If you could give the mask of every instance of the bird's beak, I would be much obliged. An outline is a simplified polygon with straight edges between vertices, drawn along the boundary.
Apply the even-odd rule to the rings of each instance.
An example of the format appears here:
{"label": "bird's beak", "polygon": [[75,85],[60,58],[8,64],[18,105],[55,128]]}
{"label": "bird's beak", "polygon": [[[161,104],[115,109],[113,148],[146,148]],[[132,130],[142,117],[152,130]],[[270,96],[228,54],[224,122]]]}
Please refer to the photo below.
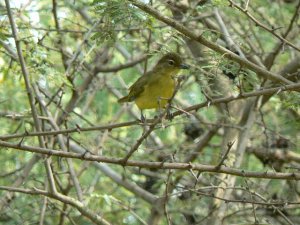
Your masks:
{"label": "bird's beak", "polygon": [[189,65],[185,64],[180,64],[180,69],[189,69],[191,67]]}

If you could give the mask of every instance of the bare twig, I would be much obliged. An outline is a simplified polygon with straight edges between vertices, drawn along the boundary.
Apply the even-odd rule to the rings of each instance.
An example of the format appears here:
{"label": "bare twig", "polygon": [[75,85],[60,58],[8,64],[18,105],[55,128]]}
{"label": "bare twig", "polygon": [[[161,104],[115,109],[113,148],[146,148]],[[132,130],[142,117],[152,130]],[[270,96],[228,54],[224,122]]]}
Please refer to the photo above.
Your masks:
{"label": "bare twig", "polygon": [[95,66],[93,73],[105,72],[116,72],[124,69],[129,68],[143,61],[149,57],[148,55],[143,55],[141,56],[136,58],[129,62],[115,66],[111,67],[104,67],[99,64]]}
{"label": "bare twig", "polygon": [[249,4],[250,0],[247,0],[245,4],[244,10],[247,11],[248,9]]}
{"label": "bare twig", "polygon": [[229,154],[230,150],[234,144],[235,143],[235,139],[234,141],[227,143],[227,149],[224,155],[216,167],[218,169],[222,166],[224,162],[227,158],[228,154]]}
{"label": "bare twig", "polygon": [[[32,156],[30,160],[27,161],[25,165],[23,171],[22,169],[21,175],[17,177],[17,178],[11,186],[15,187],[19,187],[22,184],[27,180],[29,175],[31,171],[38,161],[39,161],[40,157],[40,156],[36,154]],[[14,193],[6,193],[5,195],[1,196],[0,203],[0,211],[4,211],[5,207],[7,207],[9,203],[13,199]]]}
{"label": "bare twig", "polygon": [[219,126],[214,126],[213,128],[205,132],[200,138],[200,139],[196,145],[194,149],[189,156],[186,157],[183,161],[183,162],[188,163],[193,162],[197,157],[203,150],[205,147],[214,136],[219,129]]}
{"label": "bare twig", "polygon": [[82,48],[86,43],[86,42],[89,38],[93,30],[98,26],[101,21],[100,18],[99,20],[94,23],[94,24],[85,35],[83,39],[75,52],[71,58],[68,63],[69,63],[68,65],[65,73],[66,77],[72,77],[73,75],[76,71],[75,68],[71,73],[71,69],[72,67],[74,62],[76,61],[80,54],[82,50]]}
{"label": "bare twig", "polygon": [[[125,166],[127,161],[136,150],[137,152],[137,150],[142,143],[151,133],[155,128],[158,123],[162,120],[171,108],[171,104],[174,98],[178,91],[180,86],[183,79],[179,78],[178,80],[177,78],[177,83],[175,89],[175,90],[172,95],[171,98],[168,99],[168,103],[166,106],[166,107],[162,113],[156,118],[155,118],[153,122],[150,126],[146,132],[144,132],[142,136],[136,141],[135,145],[132,146],[129,152],[121,161],[121,163]],[[170,117],[169,119],[171,119]]]}
{"label": "bare twig", "polygon": [[[145,161],[137,161],[129,160],[126,162],[126,166],[138,167],[143,168],[167,169],[188,170],[192,169],[195,171],[230,174],[237,176],[258,178],[275,179],[300,180],[300,173],[297,172],[293,173],[284,173],[271,171],[259,172],[250,171],[246,171],[242,169],[231,168],[222,166],[218,170],[215,166],[198,164],[184,163],[151,162]],[[123,166],[123,159],[117,158],[111,158],[103,156],[92,155],[89,153],[81,154],[70,152],[66,152],[45,148],[36,147],[24,145],[14,144],[8,142],[0,141],[0,146],[29,152],[34,152],[38,153],[52,156],[56,156],[68,158],[74,158],[82,160],[91,161],[95,161],[99,162],[115,164]],[[7,150],[4,147],[3,150]]]}
{"label": "bare twig", "polygon": [[4,47],[4,48],[8,53],[14,60],[18,61],[19,59],[17,54],[12,47],[8,44],[7,44],[2,40],[0,40],[0,45]]}
{"label": "bare twig", "polygon": [[[284,42],[280,41],[279,44],[278,42],[274,48],[265,59],[265,64],[268,69],[270,69],[272,66],[276,57],[282,48],[284,44]],[[290,22],[288,27],[282,37],[285,38],[287,37],[292,29],[295,22],[298,17],[299,17],[300,1],[299,2],[297,6],[296,6],[294,14]]]}
{"label": "bare twig", "polygon": [[[68,166],[69,168],[70,176],[73,182],[77,195],[79,201],[83,202],[83,195],[81,187],[74,168],[73,163],[71,159],[67,159]],[[43,100],[39,91],[36,85],[33,85],[33,88],[35,92],[37,99],[41,107],[44,111],[48,117],[48,118],[53,129],[59,131],[59,128],[54,119],[49,111],[46,106],[46,104]],[[64,142],[62,134],[59,134],[58,137],[58,142],[63,151],[65,151],[67,152],[68,150]]]}
{"label": "bare twig", "polygon": [[[21,134],[17,134],[5,135],[0,136],[0,140],[6,140],[14,138],[28,137],[33,136],[42,136],[62,134],[72,133],[79,132],[84,132],[100,130],[108,130],[135,125],[139,125],[141,123],[138,121],[130,121],[128,122],[118,123],[114,124],[102,125],[91,127],[85,127],[87,128],[77,126],[76,128],[73,128],[56,131],[34,132],[26,132]],[[222,103],[227,103],[241,99],[248,98],[256,96],[264,95],[268,95],[276,93],[279,91],[283,92],[286,91],[300,91],[300,83],[296,84],[288,85],[280,87],[267,88],[260,90],[244,93],[241,94],[235,97],[233,96],[215,99],[209,101],[209,105],[214,105]],[[191,111],[197,110],[204,107],[208,106],[208,101],[200,103],[172,113],[173,118]],[[147,124],[151,123],[152,125],[156,120],[146,120]]]}
{"label": "bare twig", "polygon": [[[43,201],[40,214],[39,225],[44,225],[45,221],[45,217],[48,201],[48,197],[44,196],[43,199]],[[45,181],[46,183],[47,185],[47,181]]]}
{"label": "bare twig", "polygon": [[[35,128],[38,132],[41,131],[41,127],[40,122],[38,118],[38,114],[34,104],[34,98],[32,90],[30,86],[30,83],[28,71],[26,66],[21,47],[20,42],[17,31],[15,22],[11,10],[9,0],[5,0],[6,7],[9,19],[11,26],[12,32],[15,42],[19,60],[20,65],[22,70],[22,74],[24,79],[29,102],[30,103],[31,111],[34,122]],[[50,165],[50,159],[46,159],[45,162],[45,167],[47,172],[47,176],[48,176],[50,190],[55,194],[56,190],[54,179]],[[42,136],[38,136],[39,143],[41,147],[45,147],[45,144]]]}
{"label": "bare twig", "polygon": [[120,160],[121,164],[126,165],[126,164],[128,160],[135,151],[137,151],[137,150],[142,143],[151,133],[155,128],[158,123],[160,122],[162,117],[160,116],[154,120],[153,124],[151,124],[147,131],[142,134],[142,135],[131,148],[129,152],[127,154],[123,159]]}
{"label": "bare twig", "polygon": [[288,45],[294,49],[300,52],[300,48],[296,46],[292,43],[287,40],[283,37],[281,35],[277,34],[273,28],[270,28],[260,22],[251,14],[249,12],[247,9],[244,9],[240,6],[231,0],[228,0],[230,4],[230,6],[232,6],[239,10],[243,13],[250,19],[258,26],[262,28],[270,33],[276,37],[284,43]]}
{"label": "bare twig", "polygon": [[84,216],[86,217],[96,224],[101,225],[111,225],[109,222],[99,215],[95,213],[90,211],[84,204],[69,197],[62,195],[58,193],[53,193],[42,190],[36,188],[32,189],[28,189],[16,188],[4,186],[0,186],[0,190],[4,190],[6,191],[22,193],[32,195],[36,195],[47,196],[47,197],[55,199],[61,202],[65,203],[74,207]]}
{"label": "bare twig", "polygon": [[238,56],[239,54],[242,58],[246,59],[245,55],[244,54],[238,45],[235,43],[234,42],[230,35],[226,26],[217,8],[215,8],[214,13],[220,27],[220,28],[223,33],[224,38],[226,41],[229,48],[229,50],[231,50],[233,49],[238,52]]}
{"label": "bare twig", "polygon": [[169,195],[170,189],[169,191],[171,184],[171,178],[172,172],[173,171],[169,170],[166,182],[165,183],[165,195],[163,199],[164,212],[167,222],[168,225],[171,225],[172,224],[170,214],[168,213],[167,204],[169,199]]}
{"label": "bare twig", "polygon": [[292,84],[292,82],[285,78],[277,74],[275,74],[260,67],[249,61],[244,59],[232,52],[206,39],[201,35],[200,36],[191,30],[187,28],[182,24],[170,18],[163,15],[152,7],[137,0],[129,0],[132,4],[161,21],[167,24],[189,38],[196,41],[221,54],[226,58],[230,59],[251,70],[255,72],[259,75],[265,78],[269,79],[285,84]]}
{"label": "bare twig", "polygon": [[[197,110],[200,108],[221,103],[228,103],[234,101],[238,99],[248,98],[256,96],[273,94],[278,92],[279,91],[288,91],[286,90],[300,91],[300,84],[298,83],[296,84],[294,84],[283,86],[271,88],[268,88],[251,92],[241,93],[236,97],[233,96],[220,98],[209,100],[203,103],[198,104],[184,109],[184,111],[190,111]],[[173,113],[173,116],[177,116],[183,114],[183,112],[182,111],[178,111]]]}

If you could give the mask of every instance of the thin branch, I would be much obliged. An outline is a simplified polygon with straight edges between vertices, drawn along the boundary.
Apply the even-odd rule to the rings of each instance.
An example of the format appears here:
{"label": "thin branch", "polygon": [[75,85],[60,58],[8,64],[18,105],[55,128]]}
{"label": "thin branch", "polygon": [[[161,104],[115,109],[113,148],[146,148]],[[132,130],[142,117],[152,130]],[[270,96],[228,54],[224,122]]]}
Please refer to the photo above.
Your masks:
{"label": "thin branch", "polygon": [[75,199],[63,195],[58,193],[53,193],[38,189],[34,188],[35,189],[28,189],[16,188],[5,186],[0,186],[0,190],[4,190],[5,191],[22,193],[32,195],[36,195],[47,196],[47,197],[55,199],[61,202],[65,203],[74,207],[84,216],[86,217],[96,224],[103,225],[111,225],[110,223],[100,216],[95,213],[90,211],[85,205],[80,202],[75,200]]}
{"label": "thin branch", "polygon": [[97,65],[94,69],[93,73],[95,74],[101,72],[117,72],[121,70],[129,68],[141,62],[142,62],[150,56],[147,55],[143,55],[129,62],[115,66],[111,67],[104,67],[100,65]]}
{"label": "thin branch", "polygon": [[[279,87],[269,88],[264,89],[245,93],[241,93],[237,96],[235,97],[233,96],[220,98],[209,100],[203,103],[197,104],[196,105],[185,108],[184,111],[190,111],[197,110],[204,107],[212,105],[214,105],[222,103],[227,103],[240,99],[248,98],[256,96],[264,95],[268,95],[277,93],[277,94],[283,91],[289,91],[287,90],[294,91],[300,91],[300,83],[296,83],[298,84],[293,84]],[[177,111],[173,113],[173,116],[177,116],[183,114],[183,112],[181,111]]]}
{"label": "thin branch", "polygon": [[247,150],[245,150],[249,153],[252,153],[260,159],[267,159],[271,162],[281,161],[286,163],[289,162],[295,162],[300,163],[300,154],[295,151],[291,151],[279,149],[275,149],[271,151],[266,148],[247,148]]}
{"label": "thin branch", "polygon": [[126,163],[131,156],[139,147],[142,143],[152,132],[155,128],[158,123],[163,119],[170,109],[171,105],[172,102],[174,98],[178,91],[182,81],[184,79],[179,77],[177,80],[177,84],[176,85],[175,90],[172,95],[171,98],[168,99],[168,102],[166,107],[162,113],[155,119],[146,132],[144,132],[142,136],[136,141],[135,145],[132,146],[129,152],[121,161],[122,165],[126,165]]}
{"label": "thin branch", "polygon": [[269,28],[265,25],[260,22],[251,14],[249,12],[247,9],[244,9],[237,4],[232,1],[233,0],[228,0],[230,4],[231,8],[233,6],[235,8],[239,10],[243,13],[250,19],[255,23],[255,25],[260,27],[267,31],[276,37],[284,43],[288,45],[294,49],[300,52],[300,48],[296,46],[292,43],[287,40],[283,37],[276,33],[275,34],[275,30],[273,28]]}
{"label": "thin branch", "polygon": [[162,117],[161,115],[154,120],[153,124],[151,124],[147,131],[142,134],[142,135],[131,148],[129,152],[127,154],[121,161],[121,162],[124,166],[128,160],[132,155],[139,147],[142,143],[151,133],[155,128],[157,124],[161,121]]}
{"label": "thin branch", "polygon": [[187,28],[182,24],[170,18],[163,15],[152,7],[137,0],[127,0],[134,5],[139,8],[143,11],[151,15],[157,19],[163,22],[172,27],[184,35],[193,40],[194,40],[219,53],[224,57],[234,61],[247,68],[255,72],[259,75],[265,78],[285,84],[292,84],[292,82],[280,75],[271,72],[266,70],[247,60],[246,60],[225,48],[218,45],[206,39],[201,35],[197,35],[193,30]]}
{"label": "thin branch", "polygon": [[48,201],[48,197],[44,196],[43,199],[43,201],[41,209],[39,221],[39,225],[44,225],[45,223],[45,217]]}
{"label": "thin branch", "polygon": [[66,77],[72,77],[73,75],[76,71],[76,69],[75,68],[71,74],[71,69],[73,65],[74,62],[76,61],[80,54],[84,45],[85,45],[91,34],[94,29],[100,24],[101,20],[99,18],[99,20],[94,23],[94,24],[85,35],[83,39],[75,52],[69,61],[68,64],[67,68],[65,73]]}
{"label": "thin branch", "polygon": [[[222,103],[227,103],[241,99],[264,95],[268,95],[286,91],[300,91],[300,83],[278,87],[270,88],[266,88],[261,90],[251,91],[253,92],[242,93],[235,97],[233,96],[209,100],[205,102],[188,107],[182,110],[179,110],[171,114],[173,118],[180,115],[184,114],[186,112],[197,110],[201,108]],[[5,135],[0,136],[0,140],[8,140],[14,138],[18,138],[34,136],[47,136],[52,135],[72,133],[79,132],[97,131],[104,130],[108,130],[142,124],[136,120],[132,121],[114,124],[102,125],[91,127],[82,128],[78,126],[76,128],[72,128],[58,131],[36,132],[26,132],[21,134],[17,134]],[[147,119],[146,122],[148,124],[154,123],[155,120],[151,119]]]}
{"label": "thin branch", "polygon": [[[71,159],[67,159],[67,163],[69,168],[70,176],[73,182],[79,201],[83,202],[83,194],[78,178],[77,178],[73,163]],[[42,98],[40,93],[36,85],[33,85],[33,88],[35,92],[37,99],[41,107],[46,114],[49,119],[50,123],[54,130],[60,131],[59,130],[59,128],[50,112],[49,111],[46,106],[46,104]],[[68,150],[63,139],[63,138],[62,134],[59,134],[58,137],[58,142],[63,151],[67,152]]]}
{"label": "thin branch", "polygon": [[[16,178],[14,182],[11,186],[14,187],[18,187],[24,183],[28,178],[31,171],[35,165],[36,165],[40,158],[40,155],[34,154],[28,162],[27,161],[20,175]],[[0,197],[0,211],[3,212],[9,205],[14,197],[14,194],[12,193],[8,193]]]}
{"label": "thin branch", "polygon": [[158,205],[157,203],[158,197],[142,188],[134,182],[127,179],[126,179],[107,165],[105,164],[94,161],[92,164],[103,173],[117,184],[125,188],[136,196],[139,197],[148,203],[156,207]]}
{"label": "thin branch", "polygon": [[170,193],[170,189],[172,181],[171,179],[172,171],[173,170],[169,170],[168,173],[167,179],[165,183],[165,194],[163,198],[163,202],[164,212],[167,222],[168,225],[172,225],[171,218],[167,208],[167,204],[169,200],[168,194]]}
{"label": "thin branch", "polygon": [[[25,85],[31,109],[32,116],[33,118],[36,131],[41,131],[41,127],[40,122],[38,118],[38,114],[34,104],[34,98],[33,93],[30,86],[29,74],[26,66],[21,47],[20,42],[17,31],[16,26],[13,15],[11,11],[9,0],[5,0],[6,7],[11,27],[12,31],[12,34],[14,38],[18,55],[19,61],[21,67],[23,78],[25,82]],[[56,191],[55,182],[54,184],[54,179],[50,165],[50,159],[46,159],[45,162],[45,166],[47,174],[49,181],[51,191],[55,193]],[[42,136],[38,136],[39,144],[41,147],[45,147],[45,144]]]}
{"label": "thin branch", "polygon": [[[237,176],[257,178],[274,179],[300,180],[300,173],[296,172],[292,173],[285,173],[270,171],[260,172],[250,171],[246,171],[242,169],[231,168],[222,166],[217,170],[216,166],[208,165],[186,163],[175,163],[157,162],[139,161],[129,160],[126,162],[126,166],[145,168],[160,169],[167,169],[188,170],[192,169],[196,171],[204,172],[229,174]],[[123,158],[111,158],[103,156],[92,155],[88,152],[81,154],[70,152],[66,152],[45,148],[24,145],[14,144],[8,142],[0,141],[0,146],[19,150],[27,152],[33,152],[47,155],[52,156],[57,156],[67,158],[74,158],[82,160],[90,161],[94,161],[119,165],[124,166],[124,163],[122,163]],[[3,148],[2,150],[8,150]]]}
{"label": "thin branch", "polygon": [[0,45],[4,47],[4,48],[12,58],[16,61],[20,60],[19,59],[17,54],[11,46],[7,44],[2,40],[0,40]]}
{"label": "thin branch", "polygon": [[[300,205],[300,202],[266,202],[265,198],[264,201],[264,202],[255,201],[251,199],[252,200],[241,199],[243,200],[235,199],[230,199],[216,196],[213,194],[206,193],[204,192],[189,190],[190,191],[194,192],[198,195],[202,195],[205,196],[210,197],[224,201],[226,203],[242,203],[247,204],[260,205],[268,207],[277,207],[289,205]],[[237,189],[239,188],[234,188]],[[257,196],[259,195],[254,195]],[[228,189],[227,187],[226,189]]]}
{"label": "thin branch", "polygon": [[197,157],[204,149],[208,144],[210,141],[214,136],[219,129],[221,127],[218,125],[216,126],[215,126],[211,129],[205,132],[200,138],[200,139],[196,145],[194,149],[183,161],[183,162],[188,163],[193,162]]}
{"label": "thin branch", "polygon": [[247,11],[248,9],[249,4],[250,0],[247,0],[245,4],[244,10]]}
{"label": "thin branch", "polygon": [[230,35],[228,30],[222,18],[219,13],[218,9],[216,7],[214,10],[215,17],[218,23],[223,34],[224,38],[226,41],[229,48],[229,50],[231,50],[233,49],[238,52],[238,56],[239,54],[242,58],[246,59],[246,58],[243,52],[240,48],[233,40]]}
{"label": "thin branch", "polygon": [[235,140],[233,141],[228,143],[227,145],[227,149],[224,155],[216,167],[217,169],[221,167],[226,159],[227,159],[227,157],[231,149],[235,142]]}
{"label": "thin branch", "polygon": [[117,128],[121,128],[140,124],[140,122],[135,120],[136,121],[131,121],[127,122],[112,124],[95,126],[93,127],[89,127],[83,128],[85,127],[76,126],[76,128],[72,128],[66,129],[47,131],[39,132],[27,132],[20,134],[16,134],[6,135],[0,136],[0,140],[8,140],[14,138],[30,137],[37,136],[48,136],[61,134],[78,133],[92,131],[101,131],[106,130],[110,131]]}
{"label": "thin branch", "polygon": [[[278,42],[274,48],[265,59],[265,64],[268,69],[271,68],[276,57],[282,48],[284,44],[284,42],[280,41],[279,44]],[[289,34],[292,29],[295,22],[298,17],[299,17],[300,1],[299,2],[297,6],[296,6],[294,14],[291,20],[287,29],[283,35],[284,38],[286,38]],[[298,37],[298,32],[297,35]]]}

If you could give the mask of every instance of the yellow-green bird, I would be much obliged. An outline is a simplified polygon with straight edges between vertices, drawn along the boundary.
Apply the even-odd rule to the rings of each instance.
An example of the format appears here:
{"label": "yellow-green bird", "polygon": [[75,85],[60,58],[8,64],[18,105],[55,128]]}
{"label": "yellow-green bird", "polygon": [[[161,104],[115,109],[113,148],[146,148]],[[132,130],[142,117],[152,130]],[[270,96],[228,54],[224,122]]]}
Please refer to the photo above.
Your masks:
{"label": "yellow-green bird", "polygon": [[174,76],[182,69],[187,69],[190,67],[188,65],[184,64],[182,58],[178,54],[174,53],[167,53],[159,60],[152,70],[149,71],[139,78],[129,89],[129,93],[127,96],[123,97],[118,100],[119,103],[130,102],[135,101],[135,103],[141,111],[141,119],[144,120],[145,119],[142,113],[142,110],[147,109],[160,109],[165,107],[169,100],[172,96],[175,90],[176,81]]}

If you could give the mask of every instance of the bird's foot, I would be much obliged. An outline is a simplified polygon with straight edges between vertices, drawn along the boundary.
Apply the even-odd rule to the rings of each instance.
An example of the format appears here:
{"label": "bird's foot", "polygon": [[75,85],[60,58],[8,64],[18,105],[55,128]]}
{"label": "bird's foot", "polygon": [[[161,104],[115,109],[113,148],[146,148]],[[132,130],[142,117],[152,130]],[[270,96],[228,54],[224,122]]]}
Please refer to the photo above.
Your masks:
{"label": "bird's foot", "polygon": [[145,123],[146,121],[146,117],[144,116],[142,112],[141,111],[141,115],[140,119],[141,123]]}
{"label": "bird's foot", "polygon": [[172,121],[173,117],[173,115],[169,107],[167,110],[166,108],[166,119],[170,121]]}

